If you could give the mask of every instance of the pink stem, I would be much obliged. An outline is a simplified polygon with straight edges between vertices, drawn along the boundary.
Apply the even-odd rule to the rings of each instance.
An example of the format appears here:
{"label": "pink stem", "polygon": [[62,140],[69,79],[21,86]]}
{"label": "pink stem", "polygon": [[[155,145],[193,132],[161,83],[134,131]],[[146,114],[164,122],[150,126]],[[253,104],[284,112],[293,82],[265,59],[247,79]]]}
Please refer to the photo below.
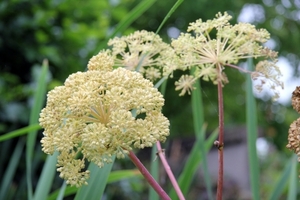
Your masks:
{"label": "pink stem", "polygon": [[159,156],[165,169],[166,173],[167,173],[172,184],[180,200],[185,200],[185,197],[184,197],[180,188],[176,180],[168,163],[166,160],[165,156],[161,147],[161,145],[159,141],[157,141],[156,146],[157,144],[158,154]]}
{"label": "pink stem", "polygon": [[157,182],[155,180],[149,172],[136,156],[132,151],[129,151],[129,156],[132,161],[139,170],[141,173],[161,198],[161,199],[166,200],[171,200],[170,198]]}

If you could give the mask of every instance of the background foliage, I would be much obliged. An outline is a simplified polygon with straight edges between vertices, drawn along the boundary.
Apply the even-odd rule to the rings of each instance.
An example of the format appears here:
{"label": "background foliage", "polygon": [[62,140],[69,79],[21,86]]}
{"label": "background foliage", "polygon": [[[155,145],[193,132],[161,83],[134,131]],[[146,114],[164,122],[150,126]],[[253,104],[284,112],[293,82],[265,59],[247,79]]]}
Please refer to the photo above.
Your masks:
{"label": "background foliage", "polygon": [[[2,0],[0,4],[0,135],[28,125],[30,112],[34,106],[33,99],[33,94],[37,88],[38,78],[41,73],[41,63],[46,57],[49,61],[49,69],[51,73],[46,77],[48,90],[57,85],[61,85],[68,75],[77,71],[84,71],[90,57],[98,53],[102,48],[106,48],[106,42],[113,35],[126,35],[134,31],[143,29],[155,32],[166,15],[175,2],[171,1],[143,1],[148,3],[144,12],[125,27],[118,27],[118,23],[126,18],[140,2],[132,0],[118,0],[102,1],[92,0],[82,1],[60,0]],[[258,27],[267,29],[276,43],[275,50],[279,51],[279,55],[286,57],[293,67],[295,76],[299,78],[300,27],[299,22],[300,2],[291,0],[235,1],[185,0],[171,16],[160,32],[165,41],[170,41],[170,34],[174,34],[178,30],[185,31],[189,23],[201,18],[205,20],[213,18],[216,13],[227,11],[233,16],[232,24],[236,22],[242,11],[252,6],[251,12],[264,13],[264,17],[258,14],[254,15],[253,23]],[[267,99],[262,100],[258,99],[258,125],[264,130],[263,135],[279,150],[261,163],[262,171],[269,169],[270,163],[276,161],[277,165],[265,176],[279,176],[289,153],[285,148],[288,128],[290,123],[298,117],[289,105],[282,105],[271,102]],[[174,82],[180,75],[175,73],[174,79],[168,82],[165,98],[166,102],[164,112],[171,122],[171,138],[190,137],[194,135],[193,130],[192,107],[189,96],[177,98],[178,92],[174,92]],[[225,119],[225,125],[229,127],[243,126],[245,122],[245,113],[240,111],[245,107],[245,76],[229,69],[227,73],[230,82],[224,89]],[[203,99],[205,119],[208,120],[208,132],[214,130],[217,126],[217,88],[212,84],[205,82],[201,83],[203,90]],[[13,198],[26,196],[26,185],[24,177],[25,167],[24,162],[25,154],[20,151],[20,159],[15,176],[8,190],[9,197]],[[21,137],[1,142],[0,148],[2,153],[0,160],[0,171],[5,171],[10,160],[10,154],[4,152],[11,152],[17,148],[24,149],[18,143],[24,143],[26,136]],[[37,183],[38,177],[45,158],[38,141],[34,153],[34,161],[33,188]],[[129,192],[128,196],[132,195],[132,189],[141,192],[145,190],[141,185],[129,180],[120,184],[131,189],[124,189],[124,193]],[[124,159],[114,166],[119,169],[134,167]],[[108,197],[113,195],[120,182],[110,185],[107,191]],[[60,187],[61,180],[56,178],[52,189]],[[270,190],[267,185],[263,185],[263,190]],[[4,174],[0,173],[0,180],[4,179]],[[38,133],[37,141],[41,138],[42,134]],[[279,117],[284,112],[284,119]]]}

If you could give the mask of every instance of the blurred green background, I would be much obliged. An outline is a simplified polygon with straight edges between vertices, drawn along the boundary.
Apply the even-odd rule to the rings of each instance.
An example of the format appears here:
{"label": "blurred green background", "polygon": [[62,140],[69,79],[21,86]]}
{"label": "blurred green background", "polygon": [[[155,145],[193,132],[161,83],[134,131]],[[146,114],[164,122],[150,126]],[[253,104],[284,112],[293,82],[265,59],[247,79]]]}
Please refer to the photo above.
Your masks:
{"label": "blurred green background", "polygon": [[[32,95],[37,86],[37,81],[43,60],[48,58],[50,74],[47,78],[49,90],[58,85],[62,85],[69,74],[79,71],[85,71],[89,59],[103,48],[108,48],[106,44],[110,37],[115,36],[126,35],[136,30],[146,30],[155,32],[175,1],[150,1],[147,9],[142,15],[122,27],[118,25],[135,7],[141,1],[129,0],[90,0],[82,1],[60,0],[1,0],[0,5],[0,135],[28,125],[31,107],[33,107]],[[266,93],[257,99],[258,111],[257,116],[260,129],[260,135],[271,149],[261,161],[262,179],[267,181],[262,186],[263,192],[269,192],[268,182],[282,173],[282,167],[291,154],[285,147],[287,143],[287,134],[290,123],[300,116],[291,108],[289,99],[296,84],[300,85],[299,53],[300,49],[300,3],[296,0],[287,0],[239,1],[229,0],[225,1],[199,0],[185,0],[167,21],[159,33],[166,42],[170,42],[172,37],[178,36],[178,32],[186,30],[188,23],[200,18],[204,20],[213,18],[218,11],[222,12],[226,11],[233,16],[232,24],[238,21],[246,21],[254,24],[259,28],[265,28],[270,32],[272,40],[269,44],[279,55],[284,62],[280,62],[280,67],[283,72],[289,72],[291,76],[286,78],[284,98],[278,102],[272,102]],[[166,144],[166,148],[172,147],[172,143],[179,141],[189,149],[189,143],[183,142],[193,140],[193,129],[190,96],[178,97],[179,92],[174,91],[174,83],[181,74],[177,71],[168,82],[165,98],[164,114],[168,117],[171,123],[171,140]],[[227,69],[226,73],[230,82],[224,88],[225,126],[230,129],[243,128],[245,123],[245,76],[235,70]],[[217,86],[202,81],[205,120],[208,124],[208,132],[212,131],[218,126],[217,99]],[[26,198],[24,154],[19,162],[16,175],[13,179],[9,189],[11,199],[22,199]],[[0,180],[2,180],[10,155],[19,140],[24,140],[25,136],[0,143]],[[46,156],[42,153],[39,143],[36,144],[33,164],[36,169],[33,180],[35,185],[39,176],[39,172]],[[119,199],[113,195],[115,189],[120,187],[121,183],[109,185],[106,190],[108,195],[111,199]],[[132,190],[139,191],[139,184],[131,183],[129,193],[124,192],[123,199],[132,199]],[[125,161],[118,161],[118,167],[133,167]],[[139,154],[146,157],[150,157],[146,152]],[[42,136],[42,132],[38,133],[38,141]],[[122,186],[125,192],[127,186]],[[57,184],[61,181],[58,177]]]}

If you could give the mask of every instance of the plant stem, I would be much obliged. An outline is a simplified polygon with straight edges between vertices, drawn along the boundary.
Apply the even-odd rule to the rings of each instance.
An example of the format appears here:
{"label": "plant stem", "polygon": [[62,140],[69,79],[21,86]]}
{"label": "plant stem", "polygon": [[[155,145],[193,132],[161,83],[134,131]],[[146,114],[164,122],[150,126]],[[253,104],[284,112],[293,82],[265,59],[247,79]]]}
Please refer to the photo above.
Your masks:
{"label": "plant stem", "polygon": [[[218,175],[217,194],[217,200],[222,200],[223,181],[223,155],[224,141],[223,136],[224,138],[224,115],[223,102],[223,98],[222,83],[221,79],[219,79],[218,84],[218,98],[219,116],[219,130],[218,149],[218,155],[219,168]],[[221,73],[221,72],[222,71],[218,72]]]}
{"label": "plant stem", "polygon": [[185,197],[184,197],[180,188],[176,180],[168,163],[166,160],[165,155],[161,147],[161,145],[159,141],[158,140],[156,144],[157,146],[158,154],[161,160],[166,172],[167,173],[172,184],[180,200],[185,200]]}
{"label": "plant stem", "polygon": [[251,74],[252,72],[242,68],[235,65],[230,64],[226,64],[226,66],[229,66],[236,69],[241,71],[245,73]]}
{"label": "plant stem", "polygon": [[170,198],[157,182],[155,180],[149,172],[136,156],[132,151],[129,151],[129,156],[132,161],[139,170],[141,173],[161,198],[161,199],[166,200],[171,200]]}

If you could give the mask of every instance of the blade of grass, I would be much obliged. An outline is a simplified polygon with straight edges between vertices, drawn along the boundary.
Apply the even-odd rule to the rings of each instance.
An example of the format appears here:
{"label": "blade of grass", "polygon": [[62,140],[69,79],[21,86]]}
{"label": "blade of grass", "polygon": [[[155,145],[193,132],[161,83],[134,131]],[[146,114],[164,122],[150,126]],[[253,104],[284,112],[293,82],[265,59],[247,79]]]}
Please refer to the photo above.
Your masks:
{"label": "blade of grass", "polygon": [[291,171],[289,179],[288,196],[287,200],[293,200],[297,199],[297,187],[298,183],[297,168],[297,156],[295,155],[293,155],[291,162]]}
{"label": "blade of grass", "polygon": [[[43,106],[46,94],[46,79],[48,71],[48,61],[44,59],[42,66],[40,76],[37,83],[36,82],[37,87],[34,94],[33,106],[30,115],[29,125],[32,125],[38,123],[39,114],[42,107]],[[31,173],[32,165],[32,161],[33,153],[35,145],[37,133],[37,131],[32,131],[27,135],[26,148],[26,167],[27,191],[28,199],[30,200],[33,198],[32,177],[32,171]]]}
{"label": "blade of grass", "polygon": [[[197,139],[193,146],[193,147],[186,162],[183,170],[178,179],[178,183],[184,195],[186,196],[191,184],[194,177],[195,173],[198,168],[200,163],[201,163],[202,159],[200,151],[200,143],[201,143],[199,139]],[[209,137],[205,142],[205,150],[207,154],[208,150],[212,147],[213,143],[214,142],[218,135],[218,129],[216,129]],[[170,192],[170,196],[173,200],[177,199],[176,193],[175,192],[173,188]],[[205,132],[204,126],[201,131]]]}
{"label": "blade of grass", "polygon": [[99,168],[98,166],[93,163],[90,163],[88,169],[90,172],[91,176],[88,181],[88,185],[85,185],[80,188],[77,193],[75,197],[75,200],[89,199],[101,199],[103,195],[104,190],[106,186],[108,178],[112,168],[115,157],[114,155],[113,157],[113,162],[109,164],[105,164],[103,168]]}
{"label": "blade of grass", "polygon": [[179,6],[184,0],[177,0],[177,1],[170,10],[164,18],[162,22],[158,28],[156,32],[157,35],[158,33],[161,29],[163,25],[164,25],[167,20],[172,14]]}
{"label": "blade of grass", "polygon": [[22,154],[24,145],[25,144],[24,139],[25,138],[19,138],[19,140],[11,156],[7,167],[5,171],[4,170],[4,175],[0,185],[0,199],[7,199],[7,192],[9,191],[8,189],[11,185],[13,182],[13,178],[14,176]]}
{"label": "blade of grass", "polygon": [[43,169],[34,194],[34,200],[46,199],[50,191],[55,174],[56,170],[56,165],[58,152],[56,152],[52,155],[48,155],[45,163],[43,167]]}
{"label": "blade of grass", "polygon": [[198,78],[194,85],[195,88],[192,92],[192,103],[193,121],[195,134],[198,139],[202,138],[202,135],[200,135],[200,132],[203,126],[204,122],[204,114],[203,103],[202,99],[201,88],[200,83]]}
{"label": "blade of grass", "polygon": [[65,180],[61,187],[53,192],[48,196],[47,200],[57,200],[65,198],[63,197],[68,197],[68,196],[76,194],[76,193],[78,190],[79,189],[74,186],[73,187],[69,186],[66,185]]}
{"label": "blade of grass", "polygon": [[[163,78],[160,79],[154,86],[155,88],[159,88],[161,85],[167,81],[167,79],[163,77]],[[164,95],[162,92],[161,93]],[[161,88],[162,88],[162,87],[161,86]],[[162,90],[161,89],[161,91],[162,91]]]}
{"label": "blade of grass", "polygon": [[135,169],[133,170],[122,170],[114,171],[110,173],[108,178],[107,183],[111,183],[119,181],[123,179],[127,179],[132,177],[136,177],[143,178],[143,177],[139,170]]}
{"label": "blade of grass", "polygon": [[[247,76],[246,81],[246,110],[247,132],[247,143],[249,155],[250,174],[251,192],[253,196],[251,197],[255,200],[259,200],[260,199],[259,194],[259,186],[260,188],[259,179],[259,166],[256,147],[257,133],[257,119],[256,104],[255,99],[253,95],[252,88],[252,81],[250,76]],[[252,59],[248,59],[247,62],[249,71],[253,68],[253,64]]]}
{"label": "blade of grass", "polygon": [[[59,190],[58,195],[56,199],[57,200],[63,200],[64,199],[67,187],[66,181],[65,180]],[[73,190],[74,188],[74,194],[77,192],[78,188],[72,187]]]}
{"label": "blade of grass", "polygon": [[157,1],[155,0],[145,0],[141,2],[136,6],[136,7],[131,10],[128,15],[124,17],[116,27],[114,31],[110,36],[110,38],[113,37],[115,37],[117,33],[122,32],[133,22],[137,19],[147,10]]}
{"label": "blade of grass", "polygon": [[161,84],[160,91],[163,96],[165,96],[166,88],[168,80],[169,79],[165,79],[163,83]]}
{"label": "blade of grass", "polygon": [[207,156],[206,151],[204,146],[205,140],[205,132],[201,130],[204,124],[204,111],[202,99],[201,88],[200,82],[198,79],[194,85],[195,89],[192,93],[192,101],[193,119],[194,129],[197,139],[199,140],[200,152],[202,160],[202,165],[205,185],[207,190],[208,196],[209,199],[212,200],[213,198],[212,186],[210,176],[208,169],[206,154]]}
{"label": "blade of grass", "polygon": [[120,21],[113,31],[104,41],[100,43],[99,48],[102,49],[106,46],[109,39],[115,37],[118,33],[122,33],[123,32],[137,19],[147,10],[157,1],[155,0],[145,0],[143,1],[142,1],[134,8]]}
{"label": "blade of grass", "polygon": [[[133,169],[135,170],[120,170],[109,173],[109,176],[107,180],[107,184],[119,181],[125,179],[133,178],[138,178],[138,177],[142,178],[140,171]],[[49,200],[62,199],[65,197],[75,194],[78,190],[78,188],[69,186],[67,186],[63,195],[61,196],[63,197],[59,197],[59,194],[61,190],[59,189],[50,194],[47,199]],[[65,186],[65,181],[64,184]]]}
{"label": "blade of grass", "polygon": [[15,130],[0,136],[0,142],[11,139],[17,137],[27,134],[27,133],[32,131],[36,131],[42,128],[40,126],[39,124],[32,124],[34,125],[30,125],[26,127],[20,128],[22,129]]}
{"label": "blade of grass", "polygon": [[281,176],[276,184],[275,186],[274,184],[273,190],[270,194],[269,198],[267,199],[272,200],[276,200],[280,198],[280,196],[283,192],[287,184],[287,182],[289,179],[291,172],[293,159],[295,159],[295,157],[292,157],[286,164],[283,172]]}
{"label": "blade of grass", "polygon": [[[157,146],[155,145],[153,145],[151,153],[151,161],[150,172],[153,177],[156,181],[158,181],[159,175],[159,162],[156,161],[157,157],[157,151],[158,153]],[[157,89],[160,85],[160,91],[162,95],[165,95],[166,88],[168,79],[164,79],[164,78],[159,81],[159,85],[158,82],[155,86]],[[159,198],[158,194],[155,191],[152,187],[150,187],[148,199],[154,200],[158,200]]]}
{"label": "blade of grass", "polygon": [[[156,145],[153,145],[151,153],[151,159],[150,172],[153,177],[156,181],[158,181],[159,175],[159,165],[157,159],[156,161],[157,155],[157,149]],[[159,197],[155,190],[151,187],[150,187],[148,199],[154,200],[158,200],[159,198]]]}

